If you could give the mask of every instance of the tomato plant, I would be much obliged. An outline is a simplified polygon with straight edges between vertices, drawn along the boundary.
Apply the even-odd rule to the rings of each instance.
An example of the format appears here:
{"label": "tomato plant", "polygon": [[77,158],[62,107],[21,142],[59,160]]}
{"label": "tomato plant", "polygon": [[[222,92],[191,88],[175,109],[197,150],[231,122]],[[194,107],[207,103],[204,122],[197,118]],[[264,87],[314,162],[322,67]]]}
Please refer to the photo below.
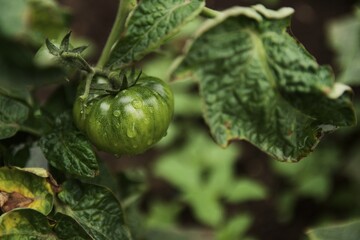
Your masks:
{"label": "tomato plant", "polygon": [[91,142],[100,149],[117,155],[128,154],[138,154],[143,152],[149,148],[165,136],[173,115],[173,95],[169,86],[160,79],[152,77],[141,77],[132,86],[114,93],[100,96],[95,94],[89,102],[83,107],[83,101],[79,96],[75,102],[73,112],[76,126],[85,133]]}
{"label": "tomato plant", "polygon": [[[255,179],[265,168],[252,156],[244,155],[248,162],[255,162],[253,167],[244,167],[240,174],[250,169],[251,177],[239,177],[234,171],[242,158],[243,145],[238,140],[247,141],[270,158],[283,162],[297,162],[304,158],[317,164],[298,164],[299,168],[282,169],[280,165],[271,165],[281,178],[286,178],[293,191],[283,191],[277,197],[282,215],[289,218],[296,196],[308,196],[323,202],[330,195],[329,178],[338,166],[337,160],[340,150],[327,155],[315,148],[323,137],[339,128],[356,126],[356,114],[353,104],[353,89],[342,82],[335,80],[331,67],[321,65],[289,31],[294,10],[288,7],[272,10],[260,4],[246,7],[234,7],[220,11],[210,8],[205,0],[119,0],[115,21],[98,58],[91,42],[69,31],[71,12],[54,0],[0,0],[0,239],[100,239],[203,239],[197,232],[186,235],[176,228],[180,212],[187,213],[191,208],[193,218],[206,226],[208,237],[221,240],[244,239],[254,219],[243,207],[235,213],[228,213],[223,205],[265,200],[272,193],[262,179]],[[147,202],[146,193],[153,183],[152,178],[162,178],[176,189],[165,198],[173,200],[168,204],[163,198]],[[356,81],[357,64],[352,64],[341,77],[352,83]],[[341,59],[354,59],[352,51],[344,51],[347,55]],[[324,236],[323,230],[314,230],[313,236]],[[334,37],[333,46],[340,48],[339,40]],[[345,225],[345,229],[356,229],[356,224]],[[148,215],[147,221],[142,221],[145,207]],[[329,156],[326,164],[320,160],[325,156]],[[357,29],[358,24],[350,24],[352,29]],[[306,175],[301,169],[310,169]],[[320,167],[323,174],[316,174]],[[348,60],[341,63],[344,68]],[[355,165],[357,161],[347,160]],[[314,181],[318,188],[312,188]]]}

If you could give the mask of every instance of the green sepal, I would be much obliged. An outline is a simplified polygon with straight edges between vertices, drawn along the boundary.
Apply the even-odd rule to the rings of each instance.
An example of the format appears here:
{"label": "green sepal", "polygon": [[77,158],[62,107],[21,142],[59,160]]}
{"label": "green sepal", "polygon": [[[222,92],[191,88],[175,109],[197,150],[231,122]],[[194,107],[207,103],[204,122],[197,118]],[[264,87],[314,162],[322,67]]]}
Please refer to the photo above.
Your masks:
{"label": "green sepal", "polygon": [[59,48],[48,39],[46,39],[45,42],[48,50],[51,54],[55,56],[59,56],[60,52],[60,48]]}
{"label": "green sepal", "polygon": [[67,33],[62,40],[60,45],[60,49],[65,52],[69,51],[70,43],[71,31]]}

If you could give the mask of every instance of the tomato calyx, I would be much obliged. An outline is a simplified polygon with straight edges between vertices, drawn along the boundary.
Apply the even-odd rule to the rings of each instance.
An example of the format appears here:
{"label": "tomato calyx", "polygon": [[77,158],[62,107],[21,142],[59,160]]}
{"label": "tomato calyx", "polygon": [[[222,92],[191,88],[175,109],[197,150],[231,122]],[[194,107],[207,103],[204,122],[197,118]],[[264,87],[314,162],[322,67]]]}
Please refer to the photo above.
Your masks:
{"label": "tomato calyx", "polygon": [[[70,43],[71,32],[68,32],[63,38],[59,45],[54,44],[48,39],[46,39],[46,46],[50,54],[60,59],[62,63],[86,72],[86,83],[84,91],[81,97],[84,103],[88,102],[90,95],[106,95],[110,94],[115,95],[119,92],[132,86],[135,85],[140,78],[142,73],[141,70],[136,72],[135,68],[127,69],[115,70],[105,69],[101,69],[93,67],[80,55],[88,46],[82,46],[73,48]],[[106,79],[106,82],[99,83],[95,81],[99,77]]]}
{"label": "tomato calyx", "polygon": [[64,36],[64,37],[61,42],[59,46],[58,46],[52,42],[48,39],[46,39],[45,43],[49,53],[58,58],[66,65],[68,65],[71,67],[79,68],[87,72],[93,72],[93,69],[86,61],[81,55],[81,53],[87,49],[87,46],[82,46],[74,48],[71,46],[70,41],[71,31]]}
{"label": "tomato calyx", "polygon": [[[133,67],[130,71],[125,69],[118,71],[113,71],[109,73],[99,70],[97,70],[93,77],[91,81],[90,90],[89,94],[102,95],[116,95],[121,91],[131,87],[135,85],[140,78],[142,74],[141,70],[137,73]],[[97,78],[101,78],[102,80],[100,83]]]}
{"label": "tomato calyx", "polygon": [[140,71],[136,76],[136,72],[135,68],[131,68],[131,70],[130,74],[128,74],[128,70],[122,70],[118,72],[112,72],[109,74],[109,78],[111,85],[112,83],[114,93],[118,93],[118,92],[133,86],[134,85],[135,85],[140,78],[142,74],[142,73],[141,69]]}

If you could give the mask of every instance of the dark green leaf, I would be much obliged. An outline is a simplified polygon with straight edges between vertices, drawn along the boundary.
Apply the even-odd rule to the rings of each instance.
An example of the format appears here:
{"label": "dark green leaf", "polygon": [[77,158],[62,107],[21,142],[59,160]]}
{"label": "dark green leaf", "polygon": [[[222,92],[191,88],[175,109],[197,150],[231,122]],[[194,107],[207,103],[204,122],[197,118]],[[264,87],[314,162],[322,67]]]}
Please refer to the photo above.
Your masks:
{"label": "dark green leaf", "polygon": [[95,177],[98,173],[98,165],[96,157],[91,145],[84,135],[81,134],[73,125],[71,114],[66,112],[56,118],[54,130],[40,139],[39,144],[46,158],[52,166],[67,173],[85,177]]}
{"label": "dark green leaf", "polygon": [[193,19],[200,13],[205,4],[204,0],[194,0],[190,1],[186,0],[142,0],[132,14],[128,24],[128,28],[124,38],[121,38],[115,47],[106,66],[116,66],[125,64],[129,64],[140,59],[148,53],[154,50],[164,43],[167,39],[176,33],[180,28]]}
{"label": "dark green leaf", "polygon": [[[103,186],[106,187],[112,191],[115,195],[119,194],[120,187],[117,179],[112,173],[108,167],[105,163],[105,162],[100,159],[99,160],[98,162],[99,166],[99,173],[96,177],[88,178],[81,178],[81,181],[86,183]],[[124,189],[122,189],[121,188],[122,194]],[[120,196],[124,197],[123,195]]]}
{"label": "dark green leaf", "polygon": [[78,181],[68,181],[63,184],[62,189],[58,196],[62,203],[60,207],[61,211],[75,219],[90,236],[95,239],[100,240],[104,239],[109,240],[113,239],[116,240],[127,240],[131,239],[130,234],[124,220],[123,212],[119,202],[113,194],[106,188],[99,186],[77,182]]}
{"label": "dark green leaf", "polygon": [[57,221],[53,229],[59,239],[68,240],[85,240],[92,239],[81,226],[81,225],[72,218],[70,216],[57,212],[59,213],[56,213],[53,220]]}
{"label": "dark green leaf", "polygon": [[327,227],[317,228],[311,230],[307,233],[310,239],[311,240],[359,240],[360,238],[360,220],[340,225],[336,225]]}
{"label": "dark green leaf", "polygon": [[65,73],[60,68],[50,67],[45,68],[37,66],[33,61],[33,52],[24,44],[14,41],[5,39],[0,36],[0,93],[9,96],[22,100],[30,104],[32,103],[31,92],[35,87],[50,83],[62,81]]}
{"label": "dark green leaf", "polygon": [[257,5],[251,8],[233,8],[222,13],[216,19],[210,20],[203,26],[174,73],[179,78],[189,76],[199,81],[201,94],[205,105],[204,116],[217,143],[225,147],[232,139],[242,139],[247,140],[277,159],[284,161],[297,161],[312,152],[322,136],[326,133],[342,126],[350,126],[355,124],[356,120],[351,100],[352,92],[349,87],[339,83],[334,83],[333,74],[328,67],[319,66],[311,55],[295,40],[286,31],[293,10],[289,8],[284,8],[277,11],[266,10],[262,5]]}
{"label": "dark green leaf", "polygon": [[0,139],[3,139],[11,137],[16,134],[16,133],[20,128],[22,123],[27,119],[29,112],[29,110],[27,106],[20,102],[15,100],[8,97],[2,96],[0,93]]}
{"label": "dark green leaf", "polygon": [[0,216],[0,238],[4,240],[57,240],[56,235],[52,232],[51,227],[45,215],[31,209],[16,209]]}
{"label": "dark green leaf", "polygon": [[91,145],[88,141],[80,132],[73,130],[74,131],[68,130],[58,130],[60,131],[55,131],[41,138],[39,143],[42,150],[45,156],[51,165],[56,168],[66,172],[67,173],[76,175],[80,176],[93,177],[98,174],[98,166],[96,158]]}
{"label": "dark green leaf", "polygon": [[73,106],[73,102],[75,101],[76,93],[77,85],[76,87],[77,82],[73,81],[68,84],[61,86],[55,90],[52,94],[47,100],[45,104],[43,109],[49,114],[55,118],[56,117],[60,115],[64,112],[67,112],[71,110]]}

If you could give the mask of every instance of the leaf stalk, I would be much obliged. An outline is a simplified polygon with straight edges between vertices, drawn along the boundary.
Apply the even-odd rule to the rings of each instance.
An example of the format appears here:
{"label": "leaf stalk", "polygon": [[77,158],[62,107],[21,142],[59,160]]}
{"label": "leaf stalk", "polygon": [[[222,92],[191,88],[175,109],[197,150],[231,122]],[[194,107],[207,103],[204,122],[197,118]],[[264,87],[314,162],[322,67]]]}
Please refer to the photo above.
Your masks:
{"label": "leaf stalk", "polygon": [[96,66],[98,68],[103,68],[106,64],[110,56],[111,52],[112,49],[115,43],[119,40],[120,36],[124,33],[126,26],[126,20],[129,14],[132,10],[137,5],[137,1],[135,0],[121,0],[118,9],[115,21],[103,50]]}

